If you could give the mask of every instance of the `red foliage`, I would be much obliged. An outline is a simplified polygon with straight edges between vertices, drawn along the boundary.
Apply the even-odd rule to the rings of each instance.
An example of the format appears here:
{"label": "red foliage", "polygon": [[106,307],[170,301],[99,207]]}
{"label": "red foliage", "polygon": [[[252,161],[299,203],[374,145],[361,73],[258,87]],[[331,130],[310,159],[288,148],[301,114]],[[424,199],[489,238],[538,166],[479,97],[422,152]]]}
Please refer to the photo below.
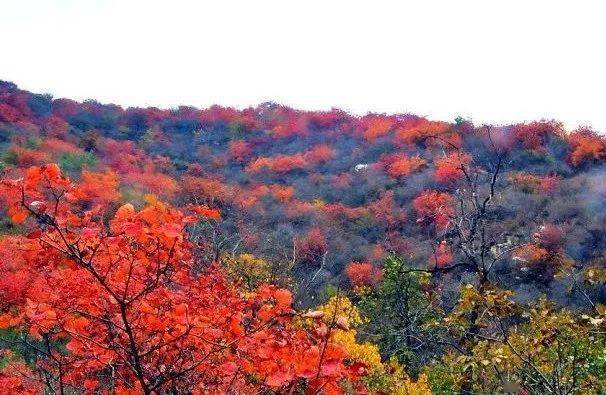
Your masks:
{"label": "red foliage", "polygon": [[397,129],[394,138],[394,144],[404,147],[422,143],[428,145],[444,146],[449,149],[449,144],[453,144],[460,147],[461,137],[452,129],[448,123],[423,120],[422,122],[416,123],[410,127],[402,127]]}
{"label": "red foliage", "polygon": [[352,262],[347,265],[345,270],[348,277],[351,283],[354,287],[367,286],[372,286],[378,283],[381,279],[382,275],[382,271],[371,264],[367,262]]}
{"label": "red foliage", "polygon": [[179,195],[186,201],[193,203],[195,202],[212,206],[226,203],[234,198],[235,192],[235,188],[216,179],[188,176],[183,176],[181,179]]}
{"label": "red foliage", "polygon": [[260,157],[250,162],[246,167],[246,172],[251,173],[259,173],[265,170],[275,173],[281,174],[285,174],[294,170],[306,169],[314,165],[321,164],[331,160],[334,155],[334,150],[329,146],[325,144],[319,144],[304,152],[291,155],[278,155],[271,157]]}
{"label": "red foliage", "polygon": [[123,176],[125,181],[134,186],[141,191],[159,196],[166,199],[173,198],[178,189],[177,183],[173,178],[161,173],[150,173],[132,172]]}
{"label": "red foliage", "polygon": [[[0,370],[0,393],[7,395],[15,394],[26,395],[35,395],[45,393],[42,384],[35,379],[36,375],[29,366],[22,362],[9,360]],[[10,358],[12,356],[8,355],[6,356]]]}
{"label": "red foliage", "polygon": [[437,268],[443,268],[447,266],[453,262],[453,257],[450,246],[445,241],[441,241],[435,250],[433,258],[433,262]]}
{"label": "red foliage", "polygon": [[258,127],[255,118],[254,109],[250,108],[240,111],[230,107],[225,107],[214,105],[209,108],[201,111],[199,118],[204,124],[210,124],[218,122],[222,122],[227,124],[231,124],[232,126],[237,125],[247,129],[253,129]]}
{"label": "red foliage", "polygon": [[406,213],[396,205],[394,198],[394,191],[388,191],[383,193],[379,199],[366,206],[370,212],[380,224],[384,225],[388,230],[397,228],[400,224],[406,220]]}
{"label": "red foliage", "polygon": [[293,186],[285,186],[274,184],[269,187],[271,193],[273,197],[281,202],[285,202],[289,201],[293,198],[295,190]]}
{"label": "red foliage", "polygon": [[343,173],[336,175],[333,177],[332,184],[334,187],[344,189],[351,187],[353,180],[353,176],[349,173]]}
{"label": "red foliage", "polygon": [[346,124],[351,121],[351,117],[346,113],[341,110],[335,109],[330,110],[332,111],[317,111],[309,113],[309,124],[310,124],[316,127],[325,128],[339,128],[341,125]]}
{"label": "red foliage", "polygon": [[68,99],[58,99],[53,101],[52,106],[52,114],[60,118],[66,119],[78,113],[80,107],[78,103],[72,100]]}
{"label": "red foliage", "polygon": [[65,137],[68,131],[69,126],[67,122],[60,118],[56,116],[51,115],[43,122],[42,127],[43,130],[47,135],[57,137]]}
{"label": "red foliage", "polygon": [[15,122],[19,120],[20,119],[20,115],[18,111],[13,107],[9,105],[4,103],[0,103],[0,122]]}
{"label": "red foliage", "polygon": [[174,164],[170,158],[166,156],[158,155],[152,158],[153,167],[146,169],[151,172],[158,172],[168,174],[174,174],[176,173]]}
{"label": "red foliage", "polygon": [[32,111],[28,103],[29,93],[24,91],[18,91],[8,97],[7,103],[15,109],[19,115],[19,118],[24,119],[28,119],[32,122],[34,116]]}
{"label": "red foliage", "polygon": [[539,231],[532,235],[536,243],[550,251],[556,251],[561,248],[564,242],[564,232],[559,226],[552,224],[547,224],[540,227]]}
{"label": "red foliage", "polygon": [[363,133],[364,137],[367,141],[372,142],[378,138],[383,136],[389,133],[394,125],[394,120],[388,117],[376,115],[369,115],[361,119],[361,123],[365,129]]}
{"label": "red foliage", "polygon": [[550,136],[558,135],[562,133],[562,126],[560,123],[553,121],[536,121],[526,124],[519,124],[515,126],[512,132],[514,139],[522,144],[526,149],[538,149],[542,148]]}
{"label": "red foliage", "polygon": [[407,238],[402,236],[399,232],[395,231],[391,231],[386,233],[386,237],[387,235],[386,248],[390,251],[392,251],[400,255],[404,255],[410,253],[412,248],[414,244]]}
{"label": "red foliage", "polygon": [[50,156],[47,152],[37,149],[31,149],[23,147],[17,146],[12,146],[9,151],[14,157],[16,164],[21,167],[26,167],[34,165],[40,165],[46,163],[50,161]]}
{"label": "red foliage", "polygon": [[387,174],[393,178],[400,178],[405,177],[421,169],[427,162],[418,156],[410,157],[402,153],[394,153],[392,154],[383,155],[379,160],[378,164],[384,169]]}
{"label": "red foliage", "polygon": [[380,244],[375,244],[372,248],[368,259],[372,262],[381,262],[385,259],[386,252],[385,248]]}
{"label": "red foliage", "polygon": [[606,161],[606,139],[603,137],[596,134],[590,130],[580,130],[568,136],[572,151],[569,158],[570,162],[573,166],[578,166],[587,162],[601,162]]}
{"label": "red foliage", "polygon": [[551,194],[555,192],[559,187],[560,181],[559,177],[554,175],[549,175],[551,176],[544,176],[540,178],[540,191],[546,194]]}
{"label": "red foliage", "polygon": [[453,197],[449,194],[444,192],[432,191],[424,191],[413,200],[413,208],[415,209],[417,216],[417,222],[434,224],[438,230],[445,230],[449,225],[451,217],[455,214]]}
{"label": "red foliage", "polygon": [[48,137],[43,140],[40,150],[44,151],[56,156],[66,153],[82,153],[81,149],[72,143],[58,138]]}
{"label": "red foliage", "polygon": [[96,146],[103,161],[119,174],[137,173],[141,171],[142,165],[146,163],[149,159],[141,149],[137,148],[132,141],[118,141],[111,139],[101,139]]}
{"label": "red foliage", "polygon": [[471,157],[466,154],[462,154],[454,152],[444,157],[437,159],[435,163],[435,172],[434,174],[437,181],[444,184],[452,184],[456,182],[464,176],[463,170],[471,161]]}
{"label": "red foliage", "polygon": [[334,150],[329,145],[325,144],[318,144],[305,153],[305,158],[309,163],[314,164],[320,164],[325,163],[331,160],[334,156]]}
{"label": "red foliage", "polygon": [[341,203],[330,203],[332,204],[327,204],[322,207],[323,212],[332,220],[340,221],[341,222],[354,220],[360,218],[368,213],[368,209],[361,207],[350,207],[345,205]]}
{"label": "red foliage", "polygon": [[300,257],[302,262],[319,265],[321,262],[321,257],[326,253],[328,245],[327,239],[321,229],[317,227],[314,227],[309,230],[304,238],[297,243],[298,254]]}
{"label": "red foliage", "polygon": [[233,141],[229,144],[228,153],[231,159],[237,162],[244,163],[249,159],[252,154],[252,146],[247,142],[243,140],[237,140]]}
{"label": "red foliage", "polygon": [[283,174],[298,169],[302,169],[306,168],[308,164],[303,154],[297,154],[293,155],[280,155],[273,157],[260,157],[249,163],[246,168],[246,171],[250,173],[257,173],[261,172],[265,169],[279,174]]}
{"label": "red foliage", "polygon": [[186,172],[187,175],[192,176],[200,176],[204,173],[204,169],[200,163],[190,163],[192,164],[188,164]]}
{"label": "red foliage", "polygon": [[513,255],[513,259],[532,265],[538,264],[543,262],[547,260],[550,256],[549,251],[535,244],[526,244],[519,247],[514,251]]}
{"label": "red foliage", "polygon": [[[131,204],[122,205],[107,222],[103,214],[109,207],[100,204],[85,210],[80,197],[83,189],[63,176],[56,165],[29,168],[22,180],[3,180],[0,195],[15,222],[24,222],[32,230],[28,236],[5,236],[0,239],[0,270],[3,280],[0,284],[0,328],[14,328],[48,344],[65,343],[67,353],[52,347],[37,360],[37,367],[48,375],[31,375],[38,383],[25,383],[20,376],[4,368],[0,372],[0,384],[17,392],[38,391],[45,377],[61,375],[61,383],[77,392],[98,392],[109,386],[119,393],[184,392],[238,393],[277,392],[322,388],[327,393],[341,392],[339,382],[356,379],[356,373],[345,364],[346,351],[330,341],[326,324],[317,320],[309,330],[293,325],[292,294],[286,290],[263,284],[256,292],[244,295],[228,283],[216,266],[194,276],[191,249],[184,228],[198,219],[159,201],[152,201],[138,212]],[[316,247],[323,245],[317,231],[311,231],[309,238]]]}
{"label": "red foliage", "polygon": [[306,136],[308,132],[307,127],[307,121],[306,116],[298,111],[281,105],[269,105],[268,107],[263,109],[263,114],[264,122],[262,122],[263,126],[272,131],[272,135],[276,138],[287,138],[295,136]]}

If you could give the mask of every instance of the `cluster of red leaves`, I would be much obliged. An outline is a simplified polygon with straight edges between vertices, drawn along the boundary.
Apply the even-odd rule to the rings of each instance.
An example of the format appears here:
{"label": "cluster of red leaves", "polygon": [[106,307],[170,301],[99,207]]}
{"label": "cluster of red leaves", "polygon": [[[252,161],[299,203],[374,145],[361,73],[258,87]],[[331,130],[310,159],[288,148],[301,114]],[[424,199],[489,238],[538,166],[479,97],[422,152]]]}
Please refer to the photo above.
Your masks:
{"label": "cluster of red leaves", "polygon": [[421,169],[426,163],[426,161],[418,156],[410,157],[402,153],[394,153],[390,154],[384,155],[379,159],[378,164],[391,178],[400,178],[405,177]]}
{"label": "cluster of red leaves", "polygon": [[64,137],[67,133],[69,128],[69,124],[62,119],[56,116],[51,115],[44,121],[42,125],[42,129],[46,134],[47,136],[56,137]]}
{"label": "cluster of red leaves", "polygon": [[368,210],[377,222],[384,225],[388,230],[395,229],[406,220],[406,215],[405,211],[398,207],[395,201],[393,191],[388,191],[381,194],[381,197],[368,205]]}
{"label": "cluster of red leaves", "polygon": [[0,121],[3,122],[16,122],[20,119],[20,115],[18,111],[13,107],[9,105],[4,103],[0,103]]}
{"label": "cluster of red leaves", "polygon": [[83,171],[81,174],[81,179],[77,186],[74,187],[71,192],[75,199],[79,201],[87,201],[93,199],[95,203],[105,206],[118,201],[120,197],[118,190],[119,182],[118,176],[114,173],[110,171],[102,173]]}
{"label": "cluster of red leaves", "polygon": [[345,205],[342,203],[331,203],[329,204],[325,204],[322,208],[323,213],[328,216],[331,221],[338,221],[338,223],[342,223],[348,221],[354,220],[360,218],[369,212],[365,207],[352,207]]}
{"label": "cluster of red leaves", "polygon": [[305,159],[311,164],[322,164],[327,162],[334,158],[334,150],[330,145],[326,144],[319,144],[314,146],[309,150],[305,154]]}
{"label": "cluster of red leaves", "polygon": [[553,121],[534,121],[534,122],[516,125],[513,129],[512,134],[513,140],[521,143],[524,148],[536,150],[543,148],[550,136],[560,135],[562,132],[562,126],[560,123]]}
{"label": "cluster of red leaves", "polygon": [[58,138],[50,137],[46,137],[42,142],[40,149],[42,151],[47,152],[54,156],[66,153],[72,153],[76,154],[79,153],[79,148],[74,144],[64,140]]}
{"label": "cluster of red leaves", "polygon": [[285,186],[277,184],[273,184],[269,186],[269,190],[272,196],[277,200],[281,202],[285,202],[289,201],[293,198],[295,191],[294,187],[290,186]]}
{"label": "cluster of red leaves", "polygon": [[236,195],[236,191],[234,187],[219,180],[211,178],[188,176],[181,177],[179,196],[182,196],[186,201],[199,202],[209,205],[215,205],[224,204],[228,201],[231,201]]}
{"label": "cluster of red leaves", "polygon": [[128,183],[132,185],[137,189],[143,192],[153,194],[163,198],[164,199],[170,199],[174,197],[178,189],[177,181],[171,177],[158,172],[153,172],[135,172],[124,174],[123,179]]}
{"label": "cluster of red leaves", "polygon": [[[121,393],[180,392],[245,393],[307,389],[338,393],[341,380],[355,380],[359,371],[347,364],[345,350],[329,341],[327,325],[317,321],[309,330],[294,326],[291,292],[264,284],[255,293],[243,294],[226,280],[216,266],[196,274],[185,228],[201,215],[217,216],[217,212],[203,207],[191,207],[189,215],[154,199],[139,211],[130,204],[122,205],[108,218],[107,192],[74,184],[63,176],[56,165],[29,168],[20,180],[3,180],[0,196],[14,222],[21,223],[31,232],[26,236],[5,236],[0,239],[0,328],[14,328],[28,334],[37,343],[38,358],[30,377],[47,377],[51,386],[72,391],[103,391]],[[18,390],[22,384],[18,376],[9,377],[3,369],[0,380]],[[104,188],[113,188],[111,175],[98,175],[99,179],[108,181]],[[66,344],[67,353],[51,345],[61,342]],[[37,376],[34,371],[45,373]]]}
{"label": "cluster of red leaves", "polygon": [[271,196],[282,203],[290,202],[293,199],[295,191],[294,187],[285,185],[275,184],[267,185],[263,184],[259,184],[254,186],[251,186],[247,194],[237,197],[237,200],[245,207],[251,207],[255,204],[262,198],[265,196]]}
{"label": "cluster of red leaves", "polygon": [[295,170],[305,169],[308,165],[303,154],[296,154],[294,155],[278,155],[274,157],[260,157],[250,162],[246,167],[246,171],[250,173],[259,173],[267,169],[268,170],[275,173],[282,174]]}
{"label": "cluster of red leaves", "polygon": [[451,128],[450,124],[445,122],[441,122],[422,120],[424,121],[416,123],[411,127],[401,127],[396,130],[394,137],[394,143],[399,146],[403,147],[412,146],[418,144],[442,146],[448,149],[450,145],[460,146],[461,138],[459,134]]}
{"label": "cluster of red leaves", "polygon": [[392,251],[397,254],[402,255],[408,254],[412,251],[413,244],[410,239],[402,236],[399,232],[395,231],[391,231],[386,233],[387,239],[385,243],[385,247],[388,251]]}
{"label": "cluster of red leaves", "polygon": [[314,227],[309,230],[304,238],[297,243],[297,247],[298,251],[296,255],[300,256],[301,261],[312,264],[320,264],[321,257],[326,253],[328,246],[328,242],[325,235],[319,227]]}
{"label": "cluster of red leaves", "polygon": [[306,116],[298,111],[284,106],[277,105],[275,106],[264,114],[266,119],[264,123],[266,128],[272,131],[272,135],[276,138],[288,138],[294,136],[306,136],[308,133]]}
{"label": "cluster of red leaves", "polygon": [[413,207],[417,215],[417,222],[436,225],[436,229],[441,231],[446,229],[455,213],[453,198],[449,193],[430,190],[423,192],[413,200]]}
{"label": "cluster of red leaves", "polygon": [[377,284],[381,279],[382,275],[382,271],[378,268],[367,262],[350,262],[347,266],[345,270],[350,282],[354,287],[373,286]]}
{"label": "cluster of red leaves", "polygon": [[542,193],[549,194],[553,194],[558,188],[560,184],[560,180],[558,176],[554,175],[547,175],[549,176],[544,176],[540,177],[540,181],[539,188]]}
{"label": "cluster of red leaves", "polygon": [[446,241],[441,241],[438,245],[434,252],[433,257],[433,262],[437,268],[443,268],[447,266],[453,262],[454,258],[452,254],[450,246],[448,245]]}
{"label": "cluster of red leaves", "polygon": [[285,208],[285,213],[286,217],[290,220],[297,218],[301,218],[306,216],[315,214],[319,210],[319,206],[311,202],[295,199],[293,199]]}
{"label": "cluster of red leaves", "polygon": [[471,163],[471,158],[468,154],[452,153],[436,160],[434,176],[437,181],[444,184],[452,184],[456,182],[464,176],[464,172],[463,169]]}
{"label": "cluster of red leaves", "polygon": [[246,167],[246,171],[250,173],[259,173],[265,170],[275,173],[284,174],[294,170],[303,170],[315,165],[323,164],[332,159],[334,155],[334,151],[329,145],[323,144],[319,144],[304,152],[291,155],[278,155],[271,157],[259,157],[249,163]]}
{"label": "cluster of red leaves", "polygon": [[394,125],[394,120],[388,117],[373,115],[362,118],[361,122],[364,128],[363,136],[367,141],[372,142],[379,138],[388,134],[391,130]]}
{"label": "cluster of red leaves", "polygon": [[533,265],[538,264],[544,262],[549,259],[550,255],[548,250],[540,246],[533,243],[529,243],[519,247],[513,252],[513,258],[527,264]]}
{"label": "cluster of red leaves", "polygon": [[0,393],[8,395],[14,394],[27,395],[36,395],[44,392],[43,387],[39,381],[33,375],[30,368],[21,361],[15,359],[8,353],[0,354],[6,361],[5,366],[0,369]]}
{"label": "cluster of red leaves", "polygon": [[584,163],[598,161],[602,162],[606,160],[606,139],[602,136],[600,136],[589,130],[580,130],[568,136],[572,151],[569,158],[570,162],[573,166],[578,166]]}
{"label": "cluster of red leaves", "polygon": [[80,104],[70,99],[64,98],[60,98],[53,101],[52,111],[53,115],[61,118],[65,119],[76,114],[79,110]]}
{"label": "cluster of red leaves", "polygon": [[16,162],[19,166],[26,167],[36,165],[40,165],[46,163],[50,160],[50,156],[47,152],[37,149],[32,149],[24,147],[18,146],[14,146],[9,149],[10,155],[14,158],[15,164]]}
{"label": "cluster of red leaves", "polygon": [[230,143],[228,149],[228,154],[231,159],[237,162],[242,163],[246,162],[250,158],[252,154],[252,149],[251,144],[243,140],[237,140]]}

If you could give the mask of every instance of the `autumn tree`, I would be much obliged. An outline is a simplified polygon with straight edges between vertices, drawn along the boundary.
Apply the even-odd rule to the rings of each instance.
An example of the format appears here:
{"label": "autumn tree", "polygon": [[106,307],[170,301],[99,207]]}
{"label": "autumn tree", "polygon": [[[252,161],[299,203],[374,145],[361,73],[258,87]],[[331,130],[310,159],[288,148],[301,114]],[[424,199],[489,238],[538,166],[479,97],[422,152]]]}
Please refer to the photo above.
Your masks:
{"label": "autumn tree", "polygon": [[328,248],[328,242],[326,237],[320,227],[312,227],[302,239],[296,242],[297,254],[297,258],[302,262],[314,265],[323,266]]}
{"label": "autumn tree", "polygon": [[[1,197],[12,220],[28,230],[27,236],[5,236],[0,239],[1,271],[9,281],[2,282],[0,328],[13,328],[16,334],[12,342],[34,353],[32,364],[22,365],[8,361],[14,369],[11,377],[30,377],[51,392],[85,391],[134,392],[184,392],[199,391],[230,392],[287,391],[303,388],[330,393],[339,392],[342,380],[354,382],[359,371],[346,364],[346,350],[329,340],[327,324],[317,323],[307,329],[293,327],[292,293],[266,284],[244,295],[226,281],[219,269],[213,266],[202,272],[194,273],[190,246],[185,230],[206,209],[191,207],[187,213],[153,199],[139,211],[130,204],[123,204],[112,214],[104,204],[84,205],[76,192],[79,187],[63,176],[56,164],[29,168],[20,180],[3,180]],[[11,379],[13,388],[26,384],[23,380]],[[3,369],[0,378],[3,382],[11,371]]]}
{"label": "autumn tree", "polygon": [[[473,279],[470,285],[482,301],[493,293],[500,293],[499,287],[494,282],[493,272],[496,264],[509,255],[516,245],[511,245],[508,235],[517,224],[511,225],[500,217],[501,206],[507,204],[497,192],[502,185],[502,177],[506,163],[505,151],[499,149],[493,142],[490,129],[486,129],[484,138],[492,152],[488,163],[478,163],[463,153],[458,145],[437,135],[427,137],[441,142],[450,151],[448,164],[460,179],[457,183],[449,185],[453,193],[434,191],[425,191],[413,201],[413,206],[417,213],[418,221],[423,226],[431,225],[435,228],[430,231],[433,239],[437,237],[442,240],[432,245],[434,265],[428,269],[414,268],[408,271],[423,271],[437,275],[436,280],[441,274],[459,271],[471,274]],[[452,332],[448,336],[454,351],[466,356],[471,354],[478,343],[492,329],[484,327],[481,303],[469,304],[460,317],[465,318],[458,324],[465,330]],[[461,393],[472,393],[476,376],[473,364],[467,364],[463,370],[459,381]],[[452,177],[449,181],[453,182],[457,179]],[[467,288],[461,287],[462,293]]]}
{"label": "autumn tree", "polygon": [[391,177],[397,179],[405,177],[420,170],[426,163],[426,161],[418,156],[410,157],[402,153],[384,154],[379,160],[378,165],[383,168],[386,173]]}
{"label": "autumn tree", "polygon": [[365,322],[369,321],[348,297],[337,291],[326,303],[320,306],[316,310],[308,312],[306,316],[321,320],[330,325],[332,322],[331,339],[348,350],[349,356],[354,363],[360,364],[367,372],[363,379],[368,389],[377,393],[387,393],[399,395],[426,395],[431,394],[426,374],[421,373],[416,379],[410,376],[395,357],[382,358],[377,345],[371,342],[359,340],[358,329],[366,330]]}
{"label": "autumn tree", "polygon": [[362,313],[367,318],[367,322],[363,323],[362,328],[379,346],[384,359],[394,357],[403,365],[407,373],[416,378],[422,371],[424,365],[432,358],[436,357],[444,346],[441,342],[440,330],[430,326],[431,322],[441,316],[437,298],[438,294],[430,291],[430,274],[420,271],[410,271],[410,266],[406,264],[405,260],[395,255],[391,255],[386,259],[381,282],[369,292],[362,295],[359,305]]}
{"label": "autumn tree", "polygon": [[454,206],[455,202],[453,198],[449,193],[429,190],[423,192],[413,200],[412,204],[417,216],[417,223],[433,226],[439,231],[445,230],[449,227],[452,218],[455,214],[455,210]]}
{"label": "autumn tree", "polygon": [[464,173],[461,169],[461,166],[469,163],[471,159],[469,155],[456,152],[439,158],[435,161],[435,177],[438,182],[445,184],[452,184],[464,177]]}
{"label": "autumn tree", "polygon": [[365,262],[352,262],[347,265],[345,271],[351,284],[355,287],[367,287],[375,285],[380,281],[381,277],[381,269],[374,267],[371,263]]}
{"label": "autumn tree", "polygon": [[486,340],[477,346],[474,355],[478,365],[482,367],[482,374],[487,383],[492,383],[492,388],[500,388],[503,382],[502,377],[506,377],[511,388],[519,388],[520,392],[560,394],[604,392],[606,385],[606,361],[603,357],[606,339],[603,330],[606,310],[594,316],[576,314],[568,309],[559,309],[552,303],[543,298],[527,310],[528,320],[513,331],[508,332],[502,331],[499,337],[500,346],[487,347]]}
{"label": "autumn tree", "polygon": [[603,136],[599,136],[593,131],[586,129],[580,129],[571,134],[570,138],[571,148],[569,159],[573,166],[579,166],[584,163],[599,162],[606,160],[606,141]]}

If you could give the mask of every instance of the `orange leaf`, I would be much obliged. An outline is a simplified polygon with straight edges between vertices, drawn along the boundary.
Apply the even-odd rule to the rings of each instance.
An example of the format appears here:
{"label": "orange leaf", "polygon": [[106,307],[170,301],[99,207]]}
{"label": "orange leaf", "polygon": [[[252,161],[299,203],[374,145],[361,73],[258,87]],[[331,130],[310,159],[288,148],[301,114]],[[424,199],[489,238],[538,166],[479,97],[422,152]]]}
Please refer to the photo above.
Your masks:
{"label": "orange leaf", "polygon": [[130,218],[135,215],[135,210],[133,205],[129,203],[123,205],[116,211],[115,218],[117,220],[125,220]]}
{"label": "orange leaf", "polygon": [[11,220],[14,224],[18,224],[23,223],[28,216],[28,212],[24,209],[20,209],[20,210],[16,212],[11,215]]}
{"label": "orange leaf", "polygon": [[292,296],[291,292],[285,289],[277,289],[275,293],[275,299],[278,305],[282,307],[290,307],[290,306],[292,302]]}

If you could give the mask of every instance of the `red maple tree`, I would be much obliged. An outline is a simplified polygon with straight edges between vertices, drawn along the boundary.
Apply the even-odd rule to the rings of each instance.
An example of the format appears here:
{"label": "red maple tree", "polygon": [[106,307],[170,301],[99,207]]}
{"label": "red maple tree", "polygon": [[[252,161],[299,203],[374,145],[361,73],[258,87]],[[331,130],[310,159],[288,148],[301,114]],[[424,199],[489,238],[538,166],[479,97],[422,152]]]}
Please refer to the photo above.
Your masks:
{"label": "red maple tree", "polygon": [[451,195],[445,192],[433,191],[429,190],[423,192],[413,200],[413,207],[417,214],[417,222],[429,224],[434,224],[438,230],[445,230],[448,226],[455,212],[453,205],[454,205],[454,201]]}

